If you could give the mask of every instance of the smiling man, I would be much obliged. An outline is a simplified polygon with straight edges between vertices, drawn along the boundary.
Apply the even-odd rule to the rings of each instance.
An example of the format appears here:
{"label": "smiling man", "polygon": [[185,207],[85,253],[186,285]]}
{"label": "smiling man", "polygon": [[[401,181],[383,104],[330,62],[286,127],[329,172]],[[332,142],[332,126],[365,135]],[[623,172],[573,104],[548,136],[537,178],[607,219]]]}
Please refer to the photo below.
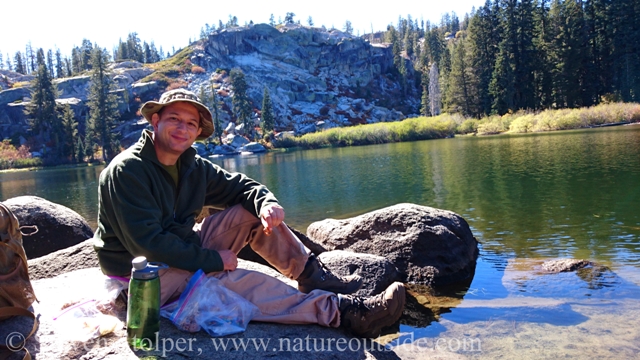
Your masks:
{"label": "smiling man", "polygon": [[[365,298],[348,295],[361,287],[362,279],[358,276],[341,277],[330,273],[284,224],[285,213],[275,197],[265,186],[239,173],[230,173],[197,155],[191,146],[196,140],[208,138],[214,131],[211,113],[192,92],[182,89],[165,92],[159,100],[145,103],[140,111],[153,127],[153,131],[144,130],[138,142],[114,158],[100,175],[98,228],[94,236],[100,267],[107,276],[126,278],[130,277],[131,259],[144,255],[148,260],[166,263],[170,267],[160,273],[162,303],[179,296],[194,272],[200,269],[217,277],[223,285],[255,304],[261,313],[253,320],[284,323],[313,323],[333,327],[344,326],[360,336],[375,337],[382,327],[393,324],[402,314],[405,297],[404,286],[400,283],[391,284],[382,294]],[[237,268],[238,262],[236,254],[247,244],[284,275],[298,282],[298,290],[263,273]],[[196,224],[195,219],[205,205],[224,209]]]}

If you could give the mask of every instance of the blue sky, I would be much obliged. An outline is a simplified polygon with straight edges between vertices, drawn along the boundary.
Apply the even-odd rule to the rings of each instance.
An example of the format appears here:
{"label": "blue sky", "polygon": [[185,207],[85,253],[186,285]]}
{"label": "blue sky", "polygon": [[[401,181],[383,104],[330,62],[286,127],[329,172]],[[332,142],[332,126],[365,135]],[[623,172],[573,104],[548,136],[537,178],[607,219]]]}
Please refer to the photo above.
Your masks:
{"label": "blue sky", "polygon": [[367,1],[331,0],[313,1],[297,0],[251,1],[209,0],[173,1],[117,0],[97,1],[75,0],[34,0],[26,2],[12,1],[2,5],[4,15],[0,23],[0,51],[5,59],[8,53],[12,59],[16,51],[24,51],[27,41],[36,49],[41,47],[45,50],[59,48],[64,55],[68,55],[73,46],[80,46],[83,37],[111,51],[121,37],[123,41],[130,32],[137,32],[141,40],[149,42],[153,40],[158,48],[162,46],[165,52],[175,46],[176,49],[187,45],[189,38],[197,38],[204,24],[217,25],[219,20],[226,22],[230,15],[237,16],[240,25],[251,20],[255,23],[267,23],[272,12],[276,20],[291,11],[296,14],[295,19],[305,24],[310,15],[317,26],[342,28],[347,20],[351,21],[356,33],[384,30],[389,23],[395,24],[399,16],[405,17],[409,14],[414,18],[439,23],[443,13],[455,11],[461,21],[465,13],[484,4],[485,0],[417,1],[396,0],[388,1]]}

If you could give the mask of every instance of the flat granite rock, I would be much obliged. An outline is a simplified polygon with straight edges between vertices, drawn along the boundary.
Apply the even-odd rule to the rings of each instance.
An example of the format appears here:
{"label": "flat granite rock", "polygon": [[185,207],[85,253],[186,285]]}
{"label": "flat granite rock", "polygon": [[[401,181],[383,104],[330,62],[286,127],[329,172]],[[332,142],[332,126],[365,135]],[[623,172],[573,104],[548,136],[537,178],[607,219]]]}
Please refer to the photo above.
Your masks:
{"label": "flat granite rock", "polygon": [[[72,326],[53,319],[58,315],[63,304],[77,301],[81,299],[95,297],[105,279],[98,268],[89,268],[74,271],[51,278],[33,281],[33,285],[40,302],[34,303],[33,308],[40,321],[39,327],[34,336],[27,341],[26,347],[36,359],[61,359],[65,358],[100,359],[135,359],[148,356],[153,356],[171,359],[198,358],[241,359],[261,359],[266,357],[296,359],[399,359],[393,350],[371,341],[351,337],[341,329],[326,328],[316,325],[289,325],[251,322],[244,333],[217,338],[213,338],[203,331],[196,333],[181,332],[169,321],[162,318],[158,346],[151,351],[136,350],[129,347],[126,341],[126,330],[121,327],[114,332],[97,339],[81,342],[69,340],[67,335],[73,331]],[[31,319],[15,317],[1,324],[0,335],[3,339],[13,331],[26,332],[31,328]],[[240,261],[240,267],[260,270],[286,280],[283,276],[270,269],[258,264]],[[124,325],[126,317],[124,303],[118,301],[112,312]]]}

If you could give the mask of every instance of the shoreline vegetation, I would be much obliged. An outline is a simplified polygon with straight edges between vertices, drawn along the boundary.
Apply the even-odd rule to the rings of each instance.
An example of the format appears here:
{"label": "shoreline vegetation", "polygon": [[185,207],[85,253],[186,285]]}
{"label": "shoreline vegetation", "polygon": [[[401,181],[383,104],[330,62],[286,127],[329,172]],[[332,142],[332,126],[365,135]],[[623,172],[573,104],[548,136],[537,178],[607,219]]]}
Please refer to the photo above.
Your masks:
{"label": "shoreline vegetation", "polygon": [[500,116],[496,115],[478,119],[466,119],[458,114],[443,114],[433,117],[424,117],[410,118],[397,122],[374,123],[340,128],[333,128],[318,132],[306,134],[299,137],[285,136],[273,143],[275,148],[289,148],[298,147],[306,149],[365,145],[447,138],[457,135],[491,135],[508,133],[512,134],[590,128],[611,125],[619,125],[640,122],[640,103],[610,103],[584,108],[548,110],[534,113],[521,111]]}
{"label": "shoreline vegetation", "polygon": [[[449,138],[459,135],[486,135],[543,132],[628,124],[640,121],[640,103],[610,103],[584,108],[548,110],[535,113],[522,111],[501,116],[496,115],[478,119],[466,119],[458,114],[443,114],[433,117],[422,117],[410,118],[396,122],[386,122],[329,129],[296,137],[287,135],[272,143],[274,149],[285,149],[292,148],[313,149],[325,147],[342,147]],[[14,148],[7,139],[0,143],[0,172],[20,170],[28,171],[46,168],[88,166],[88,164],[69,164],[50,166],[43,164],[42,159],[31,156],[26,147]]]}

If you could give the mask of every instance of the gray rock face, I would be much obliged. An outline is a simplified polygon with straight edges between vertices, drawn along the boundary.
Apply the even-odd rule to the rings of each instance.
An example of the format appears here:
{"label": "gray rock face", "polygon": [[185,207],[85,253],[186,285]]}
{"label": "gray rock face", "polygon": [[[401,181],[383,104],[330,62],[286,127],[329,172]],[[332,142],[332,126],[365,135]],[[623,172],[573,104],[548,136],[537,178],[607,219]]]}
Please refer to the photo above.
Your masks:
{"label": "gray rock face", "polygon": [[90,76],[79,76],[57,80],[56,83],[58,90],[60,98],[67,98],[74,97],[86,101],[88,97],[88,91],[91,83]]}
{"label": "gray rock face", "polygon": [[21,226],[34,225],[38,226],[38,232],[30,236],[23,236],[23,245],[28,258],[32,259],[75,245],[92,237],[93,233],[85,219],[71,209],[34,196],[22,196],[9,199],[4,202],[15,214]]}
{"label": "gray rock face", "polygon": [[[219,68],[241,68],[246,76],[249,88],[247,93],[257,108],[261,102],[264,86],[269,88],[276,117],[276,127],[304,129],[301,133],[313,131],[313,128],[304,128],[303,124],[320,120],[327,122],[329,127],[404,119],[405,114],[391,109],[405,107],[416,108],[405,113],[417,112],[419,100],[410,98],[404,105],[399,102],[400,85],[394,80],[387,78],[386,73],[394,66],[391,48],[385,45],[372,45],[360,38],[335,30],[328,32],[321,29],[292,24],[276,29],[266,24],[260,24],[253,26],[223,30],[211,34],[202,49],[195,49],[190,60],[210,71]],[[207,82],[208,78],[191,77],[190,88],[196,91]],[[385,107],[374,106],[373,98],[385,103]],[[326,105],[326,110],[319,111]]]}
{"label": "gray rock face", "polygon": [[384,256],[392,262],[403,276],[405,281],[437,286],[446,285],[466,280],[473,276],[478,252],[477,242],[464,219],[453,212],[412,204],[399,204],[352,218],[342,220],[328,219],[313,223],[307,228],[307,235],[311,240],[320,244],[329,250],[345,250]]}
{"label": "gray rock face", "polygon": [[159,91],[159,85],[154,81],[150,82],[144,82],[136,83],[132,85],[132,91],[135,96],[140,97],[141,101],[147,101],[152,99],[155,94]]}

